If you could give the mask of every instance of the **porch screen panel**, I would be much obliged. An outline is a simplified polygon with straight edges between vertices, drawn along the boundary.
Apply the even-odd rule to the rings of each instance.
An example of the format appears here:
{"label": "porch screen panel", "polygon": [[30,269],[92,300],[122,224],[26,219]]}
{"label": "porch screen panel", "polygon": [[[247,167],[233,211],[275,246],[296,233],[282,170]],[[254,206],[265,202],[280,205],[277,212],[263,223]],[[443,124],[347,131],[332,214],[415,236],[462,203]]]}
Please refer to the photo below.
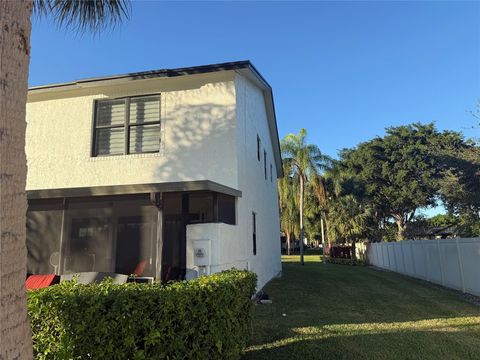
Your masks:
{"label": "porch screen panel", "polygon": [[62,222],[62,211],[63,199],[56,199],[54,200],[30,200],[27,213],[27,235],[26,242],[28,255],[27,256],[27,273],[32,274],[51,274],[58,273],[59,269],[59,260],[60,242]]}
{"label": "porch screen panel", "polygon": [[174,193],[170,194],[164,194],[163,201],[163,213],[164,217],[163,221],[163,236],[161,270],[161,278],[163,281],[178,280],[184,279],[186,271],[186,226],[188,219],[188,194]]}
{"label": "porch screen panel", "polygon": [[158,216],[158,211],[154,206],[137,203],[131,203],[126,207],[119,204],[115,211],[117,222],[116,254],[115,267],[115,272],[128,275],[133,274],[137,276],[155,276],[156,268],[156,247]]}
{"label": "porch screen panel", "polygon": [[110,223],[110,218],[97,214],[91,214],[87,217],[81,216],[72,218],[70,225],[70,240],[68,246],[66,261],[66,272],[112,272],[112,247],[113,245],[111,236],[112,230]]}
{"label": "porch screen panel", "polygon": [[232,225],[236,225],[236,201],[235,197],[229,195],[221,194],[217,194],[218,210],[218,218],[219,222],[221,222]]}
{"label": "porch screen panel", "polygon": [[63,273],[94,272],[113,272],[113,245],[113,236],[114,230],[112,224],[112,202],[93,198],[86,198],[84,199],[73,199],[68,201],[65,213],[64,247],[63,258]]}
{"label": "porch screen panel", "polygon": [[215,221],[214,212],[214,198],[213,193],[209,192],[205,193],[202,192],[198,193],[193,193],[189,194],[188,209],[188,218],[187,222],[190,224],[197,223],[202,223],[211,222]]}

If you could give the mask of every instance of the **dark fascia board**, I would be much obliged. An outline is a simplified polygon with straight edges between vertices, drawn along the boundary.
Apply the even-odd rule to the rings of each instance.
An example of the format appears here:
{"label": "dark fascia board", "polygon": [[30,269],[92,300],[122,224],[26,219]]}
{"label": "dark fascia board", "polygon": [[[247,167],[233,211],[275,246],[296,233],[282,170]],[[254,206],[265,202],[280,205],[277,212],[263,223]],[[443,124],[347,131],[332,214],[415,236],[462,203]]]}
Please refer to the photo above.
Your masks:
{"label": "dark fascia board", "polygon": [[29,94],[35,94],[54,91],[58,91],[81,88],[84,86],[107,85],[112,82],[121,81],[142,80],[158,78],[164,78],[175,77],[223,71],[238,71],[245,74],[245,69],[256,80],[255,83],[262,88],[264,93],[267,113],[269,121],[270,134],[274,147],[274,154],[277,171],[277,177],[283,177],[283,170],[279,137],[274,104],[272,88],[266,80],[249,60],[242,60],[244,61],[230,62],[172,69],[164,69],[132,73],[101,77],[83,79],[65,83],[54,84],[30,87]]}
{"label": "dark fascia board", "polygon": [[243,193],[239,190],[225,186],[209,180],[202,180],[198,181],[171,182],[165,183],[139,184],[127,185],[105,186],[70,188],[31,190],[26,191],[28,199],[66,198],[75,197],[98,196],[137,194],[157,192],[172,192],[195,191],[212,191],[237,197],[241,197]]}
{"label": "dark fascia board", "polygon": [[71,82],[34,86],[29,88],[29,92],[32,94],[39,93],[43,90],[58,88],[58,90],[63,90],[67,87],[75,87],[96,82],[103,83],[116,80],[142,80],[166,77],[174,77],[198,74],[203,74],[213,72],[237,70],[251,67],[262,79],[269,86],[264,79],[253,66],[250,61],[246,60],[244,61],[240,61],[198,66],[169,69],[163,69],[139,72],[115,75],[91,78],[82,79]]}

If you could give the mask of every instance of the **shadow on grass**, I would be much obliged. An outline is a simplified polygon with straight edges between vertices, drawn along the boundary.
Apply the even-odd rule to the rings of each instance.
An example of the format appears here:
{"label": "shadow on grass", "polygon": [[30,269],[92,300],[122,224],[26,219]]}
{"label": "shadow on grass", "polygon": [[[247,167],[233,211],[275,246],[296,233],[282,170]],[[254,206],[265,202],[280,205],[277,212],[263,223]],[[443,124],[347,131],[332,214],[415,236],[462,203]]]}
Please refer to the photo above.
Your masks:
{"label": "shadow on grass", "polygon": [[405,331],[351,334],[328,334],[304,335],[284,339],[279,342],[265,344],[260,347],[251,347],[246,350],[243,359],[362,359],[478,359],[480,355],[478,344],[479,338],[478,334],[480,326],[476,325],[472,328],[467,325],[454,330],[442,328],[417,331]]}
{"label": "shadow on grass", "polygon": [[[244,359],[310,358],[343,359],[374,358],[382,359],[399,358],[480,358],[480,309],[464,301],[458,294],[427,283],[392,273],[376,271],[370,268],[308,262],[303,266],[294,262],[283,263],[283,278],[272,281],[265,289],[273,301],[272,305],[255,307],[253,336]],[[424,349],[430,349],[428,353],[424,353]]]}

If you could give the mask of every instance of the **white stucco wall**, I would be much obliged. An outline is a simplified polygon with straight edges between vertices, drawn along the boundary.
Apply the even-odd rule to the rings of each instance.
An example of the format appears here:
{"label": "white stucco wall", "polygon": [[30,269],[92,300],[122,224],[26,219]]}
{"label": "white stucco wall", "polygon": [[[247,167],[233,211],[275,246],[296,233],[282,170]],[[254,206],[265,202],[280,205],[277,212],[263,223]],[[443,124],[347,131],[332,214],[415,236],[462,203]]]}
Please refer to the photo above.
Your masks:
{"label": "white stucco wall", "polygon": [[[27,108],[27,136],[26,147],[28,171],[27,190],[138,184],[181,181],[210,180],[234,188],[238,187],[236,150],[235,109],[235,85],[232,73],[227,73],[188,77],[188,81],[183,79],[167,79],[141,80],[115,86],[86,88],[71,92],[30,96]],[[161,92],[162,115],[161,148],[160,153],[102,157],[91,157],[93,106],[95,99],[156,93]]]}
{"label": "white stucco wall", "polygon": [[212,273],[234,268],[241,269],[248,269],[249,265],[244,255],[244,243],[238,239],[242,231],[237,225],[230,225],[222,223],[207,223],[203,224],[197,224],[187,225],[187,257],[186,261],[187,269],[191,269],[198,271],[194,258],[194,243],[198,240],[210,240],[210,252],[209,256],[210,260],[209,271]]}
{"label": "white stucco wall", "polygon": [[[273,277],[281,273],[280,233],[278,199],[277,178],[276,168],[273,157],[272,140],[269,132],[263,92],[244,77],[237,75],[236,79],[237,119],[237,145],[239,173],[239,189],[245,194],[237,201],[238,226],[243,229],[242,234],[246,258],[249,263],[249,267],[258,274],[258,283],[260,289]],[[257,254],[253,256],[252,233],[252,211],[256,212],[257,224]],[[257,133],[261,140],[262,147],[260,162],[257,158]],[[264,176],[263,149],[267,151],[267,180]],[[273,181],[270,180],[270,164],[272,164],[273,173],[272,175]]]}
{"label": "white stucco wall", "polygon": [[[193,246],[195,240],[211,240],[211,263],[210,272],[220,271],[233,267],[255,271],[258,276],[258,289],[262,288],[269,280],[281,272],[281,264],[277,181],[277,177],[273,155],[272,144],[269,132],[264,100],[262,91],[243,76],[237,75],[236,80],[236,103],[237,135],[236,146],[238,165],[238,189],[242,191],[242,197],[237,199],[237,225],[215,224],[197,224],[187,226],[187,267],[195,270]],[[252,212],[256,212],[257,232],[257,253],[253,255],[252,224]],[[257,134],[261,140],[261,160],[257,159]],[[264,148],[267,153],[267,179],[265,179],[263,154]],[[270,163],[273,169],[272,180],[270,178]]]}

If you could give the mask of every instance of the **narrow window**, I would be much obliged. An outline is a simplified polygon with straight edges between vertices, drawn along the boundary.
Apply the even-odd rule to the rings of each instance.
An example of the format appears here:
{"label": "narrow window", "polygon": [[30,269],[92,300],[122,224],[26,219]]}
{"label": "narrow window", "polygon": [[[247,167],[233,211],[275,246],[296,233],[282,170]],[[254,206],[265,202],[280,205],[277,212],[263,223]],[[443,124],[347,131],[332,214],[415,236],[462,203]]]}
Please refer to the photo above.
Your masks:
{"label": "narrow window", "polygon": [[273,184],[273,167],[271,163],[270,164],[270,179]]}
{"label": "narrow window", "polygon": [[256,213],[254,212],[252,212],[252,231],[253,249],[253,255],[256,255],[257,251],[256,246]]}
{"label": "narrow window", "polygon": [[118,155],[140,153],[158,152],[160,147],[160,95],[146,96],[126,98],[111,100],[100,100],[96,102],[95,109],[95,119],[93,149],[93,156]]}
{"label": "narrow window", "polygon": [[260,138],[257,134],[257,158],[259,162],[261,160],[260,155],[261,143]]}
{"label": "narrow window", "polygon": [[264,151],[264,175],[266,181],[267,179],[267,154],[265,150]]}

